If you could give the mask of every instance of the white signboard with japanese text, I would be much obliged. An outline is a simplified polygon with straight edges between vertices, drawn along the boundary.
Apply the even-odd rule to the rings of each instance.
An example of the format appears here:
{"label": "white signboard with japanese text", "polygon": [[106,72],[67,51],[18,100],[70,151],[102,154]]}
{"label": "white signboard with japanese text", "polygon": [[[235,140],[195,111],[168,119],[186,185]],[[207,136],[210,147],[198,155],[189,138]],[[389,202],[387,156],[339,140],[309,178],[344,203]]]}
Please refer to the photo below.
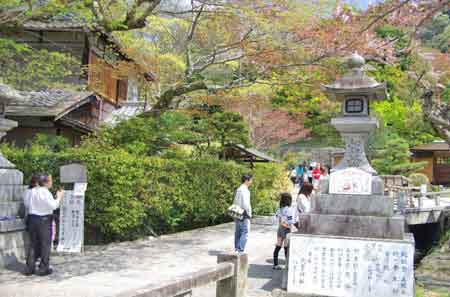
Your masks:
{"label": "white signboard with japanese text", "polygon": [[60,207],[60,220],[58,241],[57,252],[80,253],[82,250],[84,239],[84,193],[86,189],[86,183],[74,183],[74,191],[65,191],[64,198]]}
{"label": "white signboard with japanese text", "polygon": [[330,194],[343,194],[366,195],[370,195],[372,192],[372,175],[364,171],[357,168],[346,168],[348,169],[339,170],[330,174],[330,178],[329,189]]}
{"label": "white signboard with japanese text", "polygon": [[288,293],[292,293],[307,296],[313,295],[337,297],[414,297],[414,243],[409,241],[391,240],[380,240],[342,237],[303,235],[293,235],[290,239],[289,266],[288,271]]}

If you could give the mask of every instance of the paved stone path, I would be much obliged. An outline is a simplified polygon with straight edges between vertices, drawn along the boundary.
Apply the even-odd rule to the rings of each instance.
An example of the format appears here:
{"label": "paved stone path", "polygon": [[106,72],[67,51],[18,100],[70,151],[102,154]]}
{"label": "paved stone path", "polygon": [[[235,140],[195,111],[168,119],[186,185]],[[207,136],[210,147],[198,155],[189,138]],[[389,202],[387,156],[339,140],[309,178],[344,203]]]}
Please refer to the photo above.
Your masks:
{"label": "paved stone path", "polygon": [[[80,255],[53,256],[51,260],[54,271],[53,275],[46,277],[25,277],[19,271],[23,267],[16,267],[11,270],[0,271],[0,297],[90,297],[113,296],[117,293],[146,286],[168,280],[172,277],[189,273],[216,263],[216,255],[223,251],[231,251],[233,247],[234,224],[224,224],[217,226],[154,238],[99,247],[87,247],[85,253]],[[248,250],[250,262],[249,271],[249,297],[260,297],[271,296],[272,289],[278,287],[281,282],[281,272],[271,270],[271,256],[275,240],[275,234],[276,227],[267,222],[253,223],[248,245]],[[211,285],[194,291],[193,296],[206,297],[214,296],[215,287]]]}

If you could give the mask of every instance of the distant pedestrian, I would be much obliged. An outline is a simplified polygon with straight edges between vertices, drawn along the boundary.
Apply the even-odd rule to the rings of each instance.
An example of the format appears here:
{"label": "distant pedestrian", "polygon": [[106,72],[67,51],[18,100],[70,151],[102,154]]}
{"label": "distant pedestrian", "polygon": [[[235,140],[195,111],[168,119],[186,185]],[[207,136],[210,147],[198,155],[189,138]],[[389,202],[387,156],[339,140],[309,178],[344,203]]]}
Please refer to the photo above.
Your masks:
{"label": "distant pedestrian", "polygon": [[252,211],[251,204],[249,187],[251,186],[253,178],[251,174],[244,174],[241,180],[242,184],[237,190],[235,196],[233,204],[244,210],[242,219],[235,219],[235,251],[239,253],[243,253],[244,252],[250,230],[250,220],[252,217]]}
{"label": "distant pedestrian", "polygon": [[[57,191],[57,199],[54,199],[49,190],[53,186],[52,176],[45,174],[39,176],[38,186],[31,189],[31,191],[27,199],[28,200],[27,205],[29,212],[28,219],[29,217],[28,227],[30,238],[30,247],[27,253],[27,269],[26,274],[30,275],[35,273],[42,276],[51,274],[52,271],[49,265],[51,244],[52,224],[51,226],[53,211],[58,208],[63,197],[63,191]],[[35,268],[36,257],[38,254],[42,257],[39,265],[39,269],[36,273]]]}
{"label": "distant pedestrian", "polygon": [[313,181],[313,177],[312,173],[313,169],[313,165],[310,165],[307,171],[307,178],[309,183],[312,184]]}
{"label": "distant pedestrian", "polygon": [[319,185],[319,182],[322,176],[321,164],[319,163],[317,163],[315,167],[312,171],[313,182],[312,180],[312,182],[314,189],[318,189]]}
{"label": "distant pedestrian", "polygon": [[273,269],[279,270],[282,269],[279,265],[278,257],[279,253],[284,244],[284,251],[286,261],[288,256],[288,244],[286,239],[287,235],[291,232],[291,229],[295,222],[295,211],[291,208],[292,202],[292,198],[291,194],[287,193],[282,193],[280,199],[280,203],[279,208],[276,213],[276,217],[278,221],[277,242],[273,254]]}
{"label": "distant pedestrian", "polygon": [[290,179],[293,184],[294,188],[297,182],[297,172],[295,167],[290,173],[289,176]]}
{"label": "distant pedestrian", "polygon": [[303,186],[305,173],[306,169],[305,163],[301,164],[299,164],[296,168],[296,183],[298,184],[300,188]]}

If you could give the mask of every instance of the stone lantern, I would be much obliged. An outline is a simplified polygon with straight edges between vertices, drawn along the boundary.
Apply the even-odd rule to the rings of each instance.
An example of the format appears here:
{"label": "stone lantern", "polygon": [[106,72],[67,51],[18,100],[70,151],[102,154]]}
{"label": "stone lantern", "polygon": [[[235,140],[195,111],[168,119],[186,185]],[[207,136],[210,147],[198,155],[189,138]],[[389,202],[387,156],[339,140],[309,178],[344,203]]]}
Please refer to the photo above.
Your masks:
{"label": "stone lantern", "polygon": [[355,53],[347,60],[349,71],[341,78],[329,85],[323,85],[322,89],[327,95],[331,99],[337,100],[342,102],[342,107],[341,116],[333,119],[331,123],[341,133],[346,145],[346,151],[343,159],[334,170],[344,169],[350,167],[358,168],[376,176],[376,172],[371,166],[366,158],[365,149],[368,137],[370,132],[378,127],[378,120],[370,115],[370,103],[374,101],[386,99],[387,95],[385,83],[380,83],[365,74],[363,68],[365,64],[364,58]]}
{"label": "stone lantern", "polygon": [[[17,101],[23,99],[21,95],[16,91],[8,86],[0,83],[0,140],[6,135],[7,131],[17,127],[18,123],[15,121],[10,120],[5,118],[6,106],[12,101]],[[15,166],[10,162],[3,157],[0,151],[0,168],[14,168]]]}
{"label": "stone lantern", "polygon": [[349,71],[341,78],[329,85],[325,85],[321,88],[332,99],[342,102],[342,111],[339,117],[332,119],[332,123],[341,134],[347,144],[344,158],[328,177],[320,180],[320,192],[311,197],[311,208],[309,213],[300,213],[298,217],[300,227],[297,232],[290,234],[288,268],[284,278],[289,296],[364,297],[382,297],[387,296],[414,297],[414,237],[405,231],[405,217],[394,213],[393,199],[384,195],[382,180],[368,162],[365,152],[365,147],[370,132],[378,127],[377,119],[370,115],[370,103],[376,100],[386,99],[386,86],[365,75],[363,67],[366,61],[360,56],[354,53],[348,60]]}
{"label": "stone lantern", "polygon": [[[22,218],[23,214],[23,200],[22,200],[24,188],[23,183],[23,175],[21,171],[15,169],[15,165],[6,159],[0,152],[0,216],[3,220],[0,220],[0,269],[24,257],[26,248],[26,235],[24,222]],[[12,101],[25,100],[18,92],[7,86],[0,83],[0,139],[4,137],[9,130],[17,127],[17,122],[5,118],[6,105]]]}

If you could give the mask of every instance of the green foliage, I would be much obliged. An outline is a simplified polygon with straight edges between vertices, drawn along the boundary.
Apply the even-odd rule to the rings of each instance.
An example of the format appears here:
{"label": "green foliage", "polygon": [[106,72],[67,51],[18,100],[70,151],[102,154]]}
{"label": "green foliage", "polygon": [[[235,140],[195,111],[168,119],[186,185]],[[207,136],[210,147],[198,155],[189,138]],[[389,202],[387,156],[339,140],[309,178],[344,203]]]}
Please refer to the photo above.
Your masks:
{"label": "green foliage", "polygon": [[423,169],[427,162],[417,162],[415,163],[411,162],[410,157],[409,145],[406,141],[397,135],[393,134],[390,134],[385,144],[381,147],[377,149],[375,153],[375,157],[372,161],[372,164],[379,174],[392,175],[408,175]]}
{"label": "green foliage", "polygon": [[340,138],[336,130],[330,124],[331,118],[335,117],[339,111],[339,105],[330,101],[322,94],[313,88],[302,86],[301,85],[294,87],[284,87],[277,90],[271,101],[274,107],[285,109],[290,112],[295,113],[304,118],[304,123],[305,127],[310,129],[314,138],[322,139],[324,145],[335,145],[340,143]]}
{"label": "green foliage", "polygon": [[445,103],[450,104],[450,83],[443,92],[442,95],[442,99]]}
{"label": "green foliage", "polygon": [[431,47],[439,49],[443,53],[449,52],[450,48],[450,16],[444,13],[440,13],[434,17],[432,21],[422,30],[421,29],[420,35],[421,39],[425,42],[425,44]]}
{"label": "green foliage", "polygon": [[68,55],[58,52],[50,52],[46,50],[36,50],[25,44],[18,43],[8,39],[0,38],[0,66],[2,70],[0,77],[6,84],[9,84],[18,89],[23,90],[35,90],[46,89],[56,85],[64,84],[64,79],[75,74],[75,70],[78,64],[74,58]]}
{"label": "green foliage", "polygon": [[166,112],[158,118],[146,117],[136,117],[119,123],[113,127],[105,127],[96,137],[87,141],[95,142],[101,146],[106,146],[121,147],[131,153],[150,155],[161,154],[165,156],[169,156],[173,154],[177,144],[188,144],[195,145],[199,150],[206,146],[206,150],[213,149],[212,144],[217,142],[220,146],[212,151],[216,152],[228,144],[239,144],[248,145],[249,141],[247,128],[242,118],[238,113],[218,111],[197,116],[192,116],[186,113],[180,112]]}
{"label": "green foliage", "polygon": [[385,24],[375,29],[375,31],[378,37],[385,39],[394,40],[396,41],[395,45],[396,49],[400,50],[408,46],[409,40],[409,36],[404,32],[400,29],[396,27],[389,24]]}
{"label": "green foliage", "polygon": [[[45,171],[50,173],[58,179],[58,166],[74,162],[80,162],[88,167],[88,188],[86,194],[86,237],[88,242],[95,243],[134,239],[155,232],[159,234],[173,232],[227,222],[226,208],[232,203],[234,191],[239,184],[241,175],[250,171],[247,167],[233,162],[226,162],[215,159],[171,159],[156,157],[150,157],[123,149],[118,146],[101,146],[92,141],[87,141],[81,147],[61,150],[52,150],[48,143],[55,143],[38,137],[38,141],[25,148],[18,148],[8,145],[2,145],[1,149],[5,156],[24,172],[25,180],[29,180],[32,173]],[[276,164],[258,165],[253,172],[255,177],[252,189],[252,203],[256,214],[267,214],[273,212],[280,192],[285,190],[287,184],[286,175],[281,165]]]}
{"label": "green foliage", "polygon": [[215,112],[212,116],[208,117],[207,121],[207,125],[211,134],[212,141],[218,141],[221,145],[223,147],[228,144],[238,144],[249,145],[248,130],[246,125],[243,121],[242,117],[239,113],[231,112]]}
{"label": "green foliage", "polygon": [[427,176],[425,174],[421,173],[412,173],[414,174],[410,174],[408,177],[411,182],[412,186],[419,186],[425,184],[430,184],[430,183]]}
{"label": "green foliage", "polygon": [[399,98],[395,96],[392,99],[374,103],[373,108],[378,117],[388,132],[392,132],[405,139],[410,146],[414,146],[430,142],[436,139],[435,133],[429,123],[424,120],[422,108],[419,102],[415,101],[409,105]]}

